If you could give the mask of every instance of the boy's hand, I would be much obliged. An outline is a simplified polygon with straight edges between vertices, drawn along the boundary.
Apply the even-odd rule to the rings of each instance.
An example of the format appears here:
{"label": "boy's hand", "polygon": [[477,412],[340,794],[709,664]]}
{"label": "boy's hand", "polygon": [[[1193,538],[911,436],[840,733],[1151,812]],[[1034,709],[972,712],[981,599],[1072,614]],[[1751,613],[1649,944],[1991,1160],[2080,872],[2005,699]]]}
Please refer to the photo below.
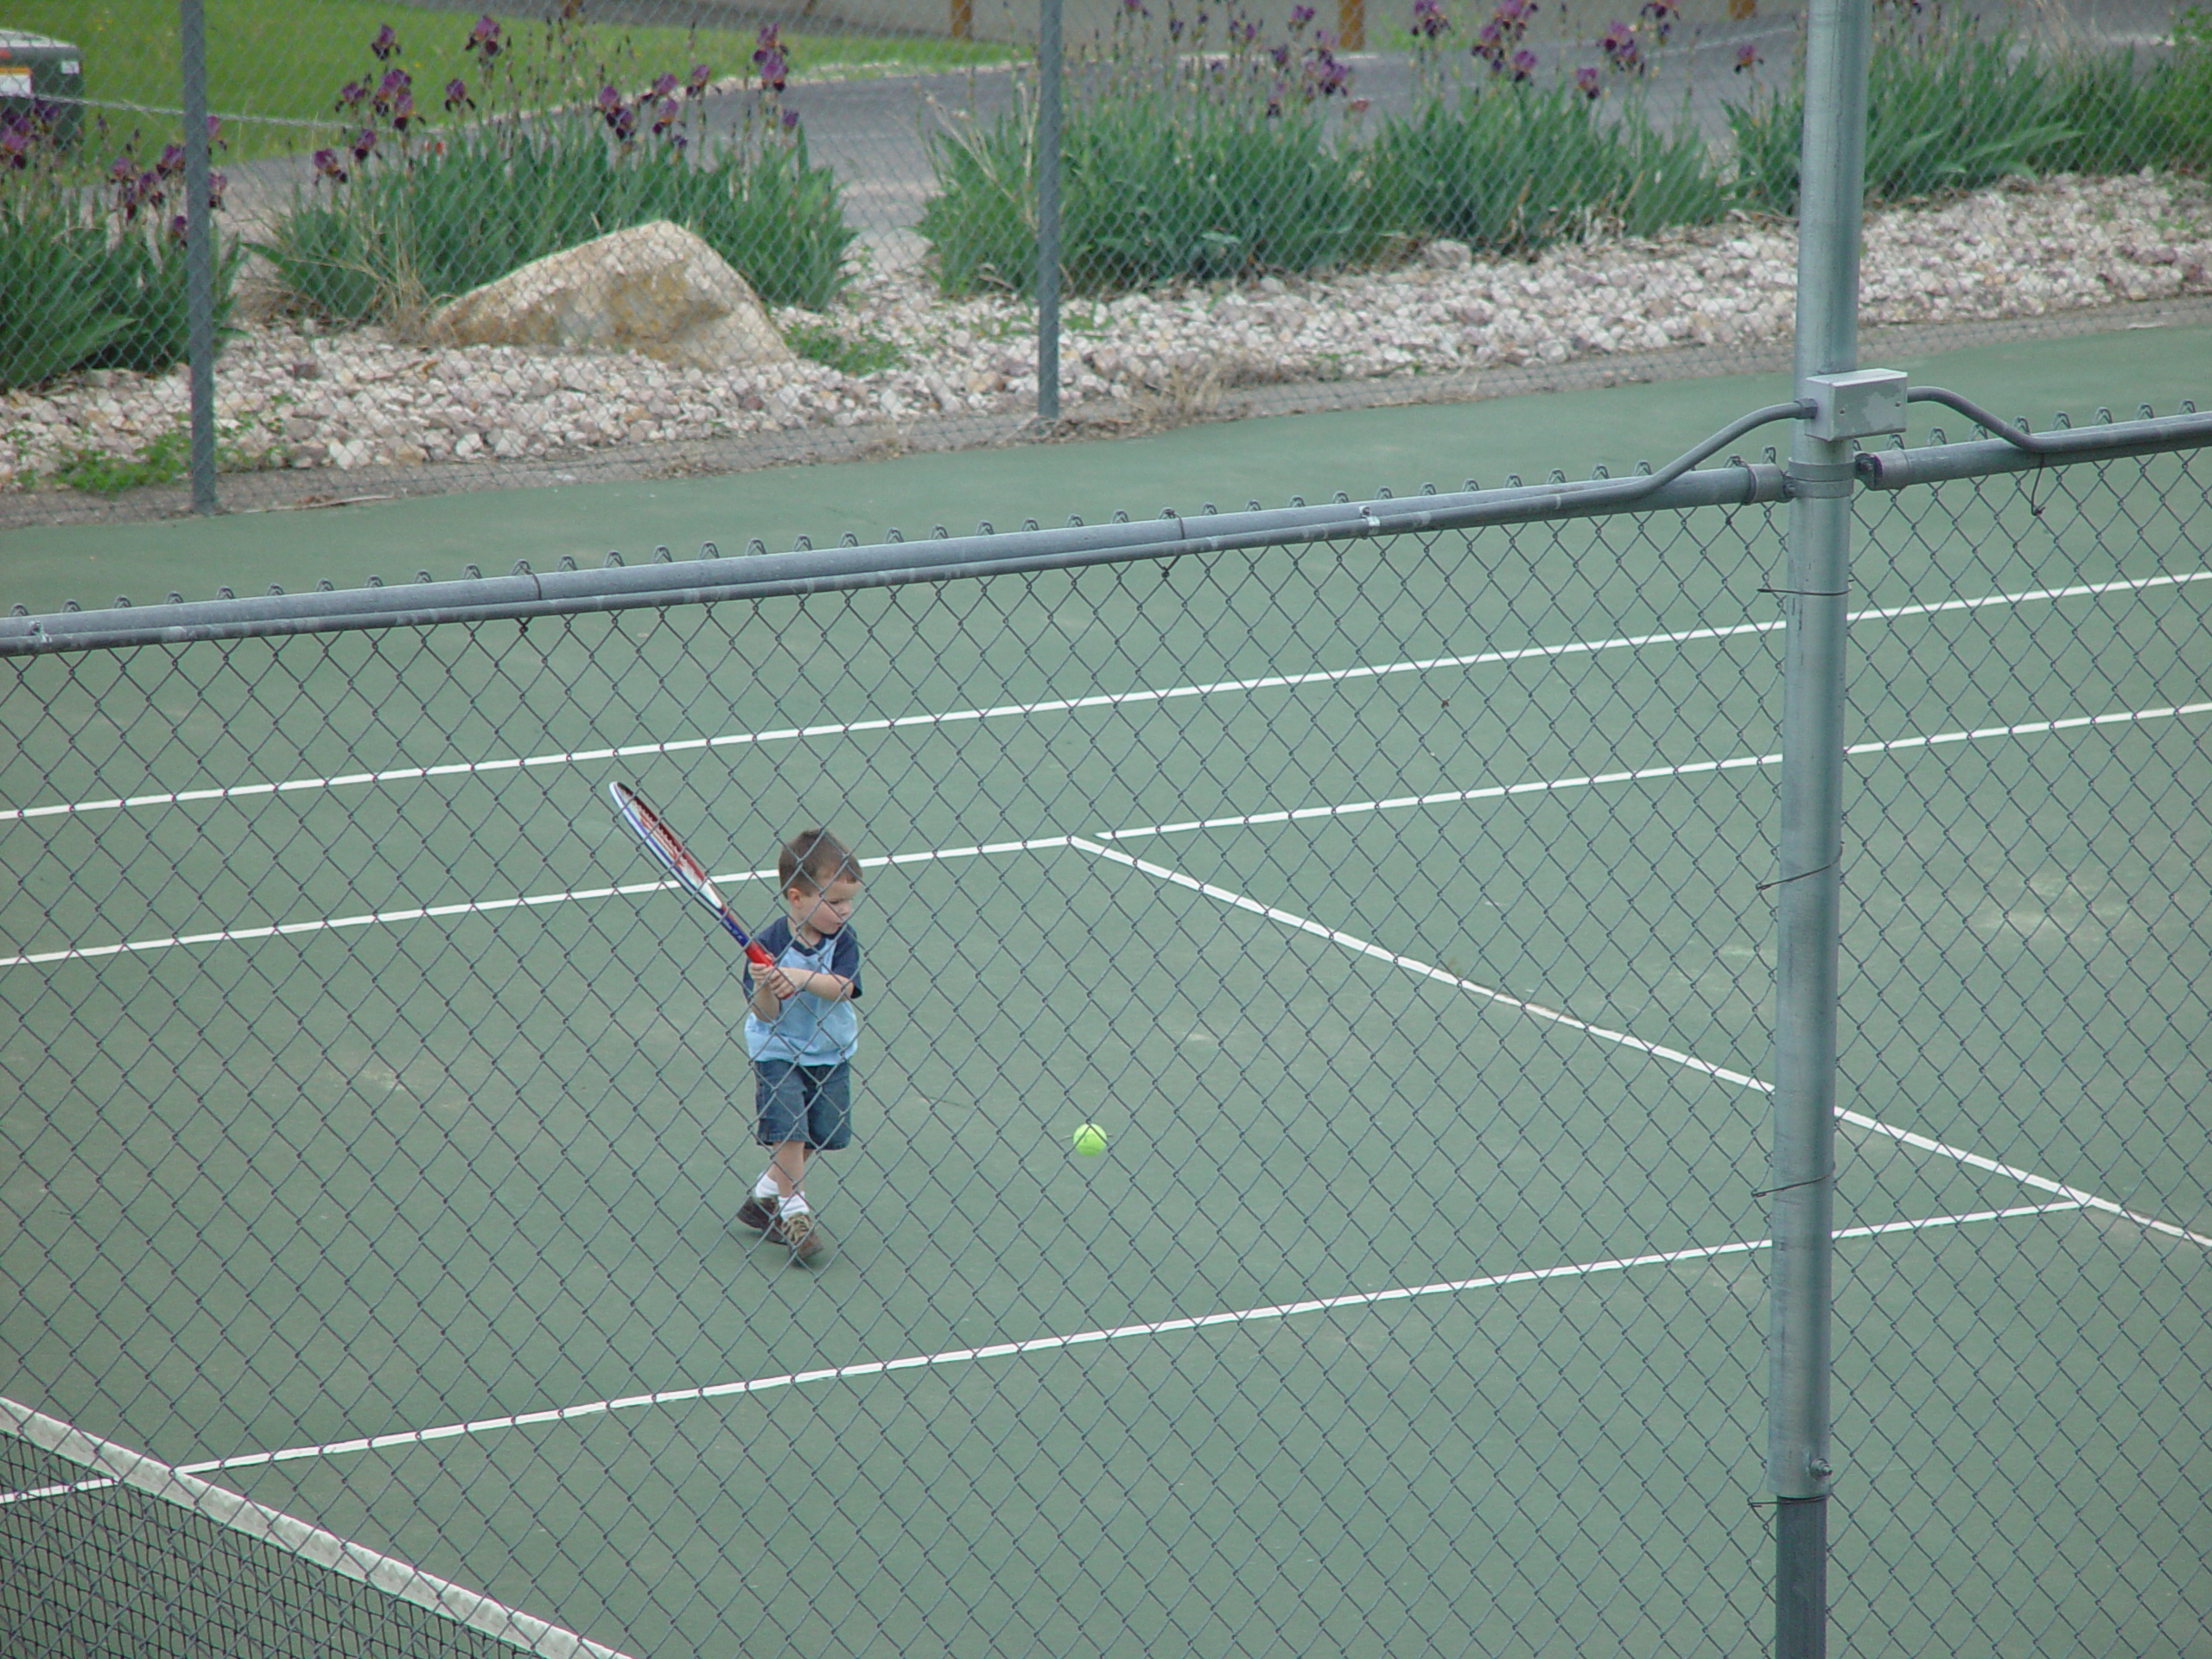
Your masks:
{"label": "boy's hand", "polygon": [[779,964],[759,970],[758,981],[761,987],[768,990],[780,1001],[788,1001],[797,994],[797,988]]}

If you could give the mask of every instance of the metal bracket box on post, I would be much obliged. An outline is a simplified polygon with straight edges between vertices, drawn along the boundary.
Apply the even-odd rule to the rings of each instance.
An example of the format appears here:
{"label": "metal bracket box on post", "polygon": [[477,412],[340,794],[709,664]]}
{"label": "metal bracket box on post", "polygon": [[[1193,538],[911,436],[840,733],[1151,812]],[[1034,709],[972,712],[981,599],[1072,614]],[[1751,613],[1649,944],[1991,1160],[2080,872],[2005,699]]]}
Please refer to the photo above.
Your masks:
{"label": "metal bracket box on post", "polygon": [[1815,406],[1804,429],[1808,435],[1822,442],[1834,442],[1905,432],[1907,429],[1907,377],[1903,372],[1878,369],[1805,376],[1801,395]]}

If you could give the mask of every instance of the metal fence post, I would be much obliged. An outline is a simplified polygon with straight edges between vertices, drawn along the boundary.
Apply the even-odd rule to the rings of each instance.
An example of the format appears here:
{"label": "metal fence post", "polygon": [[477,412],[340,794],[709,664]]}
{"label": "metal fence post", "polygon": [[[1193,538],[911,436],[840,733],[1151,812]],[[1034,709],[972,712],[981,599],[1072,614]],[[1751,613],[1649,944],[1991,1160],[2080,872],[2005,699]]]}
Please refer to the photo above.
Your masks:
{"label": "metal fence post", "polygon": [[1060,254],[1060,173],[1062,80],[1061,0],[1041,0],[1039,47],[1039,102],[1037,148],[1038,232],[1037,246],[1038,390],[1037,412],[1039,423],[1053,423],[1059,418],[1058,357]]}
{"label": "metal fence post", "polygon": [[215,252],[213,245],[203,0],[180,0],[186,237],[187,324],[190,415],[189,474],[193,512],[210,515],[216,511],[213,388],[213,291]]}
{"label": "metal fence post", "polygon": [[[1826,1650],[1834,1112],[1835,1109],[1844,694],[1853,475],[1848,442],[1816,439],[1802,423],[1793,437],[1789,470],[1792,491],[1783,605],[1787,620],[1777,883],[1777,990],[1773,1141],[1768,1477],[1776,1502],[1776,1652],[1778,1659],[1821,1659]],[[1795,366],[1798,397],[1808,397],[1808,377],[1854,369],[1870,0],[1815,0],[1809,14],[1801,175]]]}

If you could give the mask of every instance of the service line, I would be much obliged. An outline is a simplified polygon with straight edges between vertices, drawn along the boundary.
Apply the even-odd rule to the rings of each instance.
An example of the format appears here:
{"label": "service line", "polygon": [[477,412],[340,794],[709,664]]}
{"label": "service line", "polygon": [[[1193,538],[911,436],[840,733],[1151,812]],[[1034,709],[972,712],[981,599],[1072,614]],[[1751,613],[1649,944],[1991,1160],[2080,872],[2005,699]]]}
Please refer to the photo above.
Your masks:
{"label": "service line", "polygon": [[[1284,675],[1271,675],[949,711],[462,762],[412,766],[0,809],[0,824],[52,817],[509,772],[666,756],[719,749],[1078,711],[1500,664],[1657,645],[1674,645],[1778,632],[1785,624],[1779,619]],[[1913,617],[2185,586],[2212,580],[2212,569],[1866,609],[1850,613],[1849,621],[1891,621]]]}
{"label": "service line", "polygon": [[[227,929],[0,957],[0,969],[109,957],[189,946],[241,943],[429,919],[456,918],[670,890],[675,883],[661,880],[419,906],[245,928]],[[1366,801],[1200,819],[1097,832],[1093,840],[1105,842],[1211,830],[1247,828],[1547,793],[1614,784],[1665,780],[1779,764],[1781,756],[1771,753]],[[1872,741],[1847,747],[1847,756],[1862,758],[1957,743],[2031,737],[2068,731],[2171,719],[2212,712],[2212,700],[2192,703],[2048,720]],[[863,867],[883,868],[1055,849],[1075,845],[1076,836],[1058,835],[863,858]],[[773,870],[758,869],[714,876],[718,884],[774,878]]]}

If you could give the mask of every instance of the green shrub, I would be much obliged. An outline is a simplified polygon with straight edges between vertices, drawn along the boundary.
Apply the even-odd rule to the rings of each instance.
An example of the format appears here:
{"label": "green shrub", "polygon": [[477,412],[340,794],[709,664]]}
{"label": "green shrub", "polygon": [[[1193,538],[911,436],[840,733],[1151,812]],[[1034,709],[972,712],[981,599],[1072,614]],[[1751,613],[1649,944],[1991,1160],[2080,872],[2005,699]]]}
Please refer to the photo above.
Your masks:
{"label": "green shrub", "polygon": [[825,308],[845,285],[844,257],[854,238],[831,169],[810,164],[803,135],[751,148],[722,144],[696,162],[671,146],[615,141],[595,116],[573,111],[522,127],[501,122],[461,130],[395,163],[372,162],[323,199],[297,199],[262,247],[283,283],[302,304],[340,321],[404,320],[537,259],[613,231],[666,219],[691,229],[747,278],[766,302]]}
{"label": "green shrub", "polygon": [[[2041,162],[2081,143],[2083,134],[2068,120],[2069,92],[2076,114],[2113,89],[2108,75],[2073,83],[2054,72],[2037,48],[1933,14],[1925,21],[1891,14],[1879,20],[1870,60],[1865,159],[1866,192],[1870,201],[1895,201],[1943,191],[1976,189],[2007,175],[2033,173]],[[1789,93],[1759,96],[1726,110],[1737,151],[1736,192],[1747,206],[1787,214],[1796,213],[1804,98],[1802,79]]]}
{"label": "green shrub", "polygon": [[[1349,99],[1353,70],[1325,35],[1309,35],[1313,9],[1293,8],[1286,33],[1264,43],[1261,23],[1228,0],[1217,13],[1183,20],[1171,4],[1160,19],[1135,3],[1116,6],[1107,39],[1072,54],[1062,137],[1060,238],[1064,282],[1071,290],[1096,294],[1267,270],[1314,272],[1363,257],[1374,238],[1356,151],[1329,141],[1322,113],[1332,99]],[[919,221],[939,288],[955,296],[992,287],[1029,295],[1036,275],[1034,87],[1021,86],[1012,111],[986,124],[966,117],[928,140],[937,187]]]}
{"label": "green shrub", "polygon": [[1303,272],[1337,268],[1363,253],[1363,217],[1351,159],[1325,142],[1319,111],[1296,107],[1268,119],[1231,108],[1196,106],[1176,119],[1165,99],[1116,102],[1086,112],[1065,150],[1064,259],[1071,287],[1081,292],[1111,292],[1186,278],[1218,278],[1267,269]]}
{"label": "green shrub", "polygon": [[500,112],[476,119],[477,98],[462,77],[445,83],[442,118],[427,113],[429,87],[416,88],[396,30],[385,26],[369,44],[365,74],[338,90],[337,107],[347,122],[336,146],[315,152],[313,194],[297,196],[261,249],[299,303],[337,320],[418,323],[425,308],[495,280],[526,264],[613,232],[664,219],[691,228],[771,303],[827,307],[848,282],[843,262],[854,238],[832,169],[811,165],[797,117],[779,104],[791,66],[788,46],[774,24],[760,28],[753,57],[759,80],[735,133],[709,133],[703,99],[714,76],[708,63],[650,79],[626,54],[614,67],[592,62],[575,9],[564,8],[536,51],[519,54],[494,18],[480,17],[464,51],[476,61],[477,88]]}
{"label": "green shrub", "polygon": [[1694,130],[1670,134],[1658,129],[1637,99],[1611,113],[1572,84],[1545,89],[1502,82],[1429,104],[1409,118],[1385,122],[1368,153],[1374,214],[1389,229],[1426,237],[1449,237],[1498,253],[1525,253],[1606,224],[1640,236],[1674,225],[1713,222],[1730,205],[1723,178]]}
{"label": "green shrub", "polygon": [[930,134],[928,143],[937,192],[925,200],[917,227],[929,248],[935,279],[944,293],[958,298],[990,287],[1033,294],[1036,259],[1034,114],[1018,108],[1016,112],[986,125],[967,124]]}
{"label": "green shrub", "polygon": [[1731,190],[1740,204],[1753,210],[1790,215],[1796,213],[1799,188],[1803,99],[1802,84],[1789,93],[1757,86],[1745,101],[1726,104],[1723,111],[1731,132],[1733,156]]}
{"label": "green shrub", "polygon": [[[189,352],[188,262],[182,239],[149,226],[141,234],[127,230],[111,243],[104,270],[103,306],[109,315],[124,319],[124,327],[88,360],[86,366],[125,369],[149,374],[159,373],[188,359]],[[235,278],[245,250],[235,239],[226,242],[217,233],[213,319],[216,341],[230,333],[226,321],[233,302]]]}
{"label": "green shrub", "polygon": [[[1071,291],[1104,294],[1188,279],[1224,278],[1261,269],[1313,272],[1356,260],[1372,240],[1353,157],[1327,143],[1318,111],[1295,106],[1274,117],[1154,90],[1082,104],[1068,111],[1063,135],[1061,238],[1064,279]],[[938,192],[925,205],[918,228],[931,247],[938,286],[954,296],[992,286],[1031,294],[1035,273],[1033,105],[1025,100],[991,124],[934,135],[931,147]]]}
{"label": "green shrub", "polygon": [[[0,192],[0,390],[38,385],[74,370],[113,367],[158,374],[188,356],[186,260],[183,244],[167,230],[143,220],[117,226],[85,194],[36,180]],[[218,238],[214,314],[219,335],[230,311],[241,248]]]}
{"label": "green shrub", "polygon": [[312,200],[299,200],[276,222],[269,240],[257,245],[295,302],[309,311],[330,319],[357,321],[375,315],[378,305],[379,271],[371,261],[370,250],[388,251],[388,245],[369,232],[365,214]]}
{"label": "green shrub", "polygon": [[38,385],[83,365],[124,330],[128,321],[105,309],[107,232],[99,221],[70,207],[59,195],[20,194],[0,195],[0,390]]}
{"label": "green shrub", "polygon": [[1953,35],[1936,31],[1917,48],[1895,35],[1877,48],[1873,60],[1881,67],[1870,91],[1866,173],[1869,191],[1877,200],[1895,200],[1936,191],[1974,189],[2008,175],[2028,173],[2037,154],[2074,136],[2056,116],[2056,91],[2039,54],[2031,48],[2018,50],[2003,36],[1985,37],[1963,28]]}
{"label": "green shrub", "polygon": [[2148,75],[2139,73],[2133,50],[2069,56],[2052,66],[2050,116],[2063,131],[2028,159],[2037,173],[2072,172],[2109,175],[2165,163],[2173,151],[2170,124],[2159,105],[2158,86],[2168,72],[2164,63],[2153,66]]}
{"label": "green shrub", "polygon": [[708,165],[665,167],[658,170],[661,195],[653,216],[671,219],[692,229],[751,282],[766,302],[821,310],[830,307],[849,283],[845,257],[858,233],[849,224],[833,168],[810,164],[803,131],[750,157],[735,147],[716,152]]}
{"label": "green shrub", "polygon": [[2193,5],[2179,12],[2173,26],[2173,52],[2153,77],[2148,98],[2162,126],[2170,162],[2202,172],[2212,168],[2212,14]]}

